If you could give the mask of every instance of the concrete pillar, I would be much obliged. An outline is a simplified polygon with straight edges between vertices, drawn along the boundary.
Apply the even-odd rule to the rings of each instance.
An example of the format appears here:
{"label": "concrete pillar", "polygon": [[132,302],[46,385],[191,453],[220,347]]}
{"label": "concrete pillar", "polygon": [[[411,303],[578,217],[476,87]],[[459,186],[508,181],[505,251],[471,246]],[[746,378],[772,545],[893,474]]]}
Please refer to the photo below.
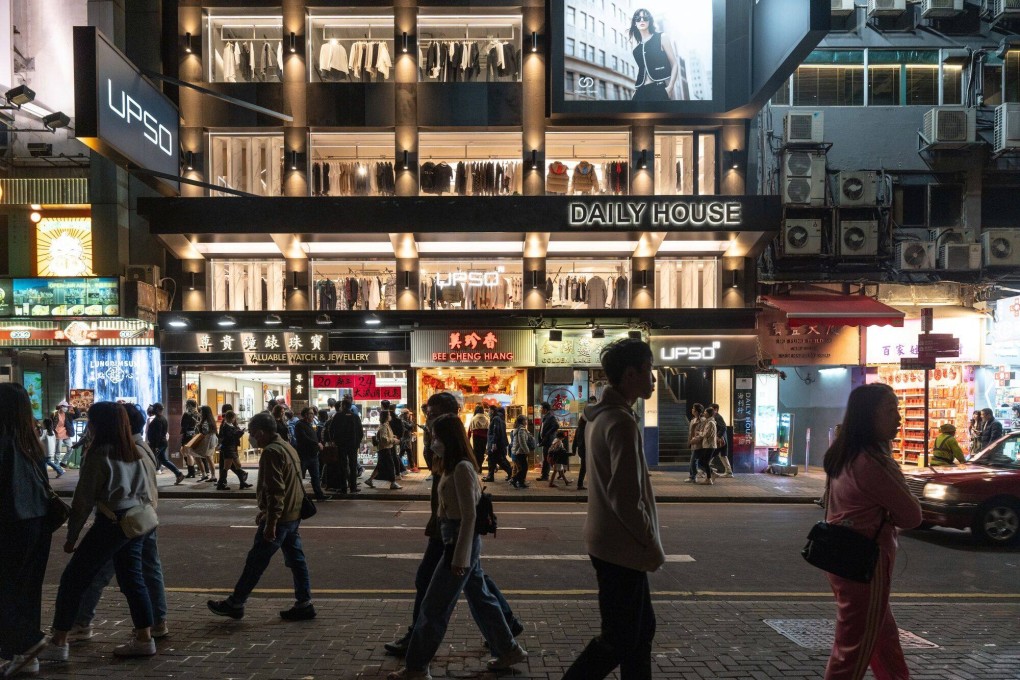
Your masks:
{"label": "concrete pillar", "polygon": [[[523,127],[522,148],[524,159],[524,178],[523,193],[528,196],[545,194],[545,158],[546,64],[548,57],[544,52],[541,39],[538,52],[531,52],[531,34],[535,32],[542,36],[546,35],[545,12],[542,6],[524,8],[522,19],[523,59],[522,83],[523,91]],[[534,164],[538,168],[532,168],[532,151],[535,151]]]}
{"label": "concrete pillar", "polygon": [[631,309],[650,309],[655,307],[655,257],[649,257],[633,256],[631,260]]}
{"label": "concrete pillar", "polygon": [[285,284],[286,288],[285,302],[287,311],[309,310],[313,308],[310,296],[310,281],[309,260],[302,258],[289,258],[285,260],[286,264]]}
{"label": "concrete pillar", "polygon": [[182,260],[181,267],[183,275],[180,280],[181,311],[208,311],[210,301],[207,287],[207,260]]}
{"label": "concrete pillar", "polygon": [[[654,125],[633,125],[631,131],[631,185],[630,190],[632,195],[643,196],[653,195],[655,186],[654,177],[654,158],[655,154],[654,137]],[[641,168],[642,158],[646,167]]]}
{"label": "concrete pillar", "polygon": [[[413,0],[403,0],[396,3],[394,25],[396,44],[400,46],[404,32],[409,36],[408,54],[398,53],[395,57],[394,75],[395,85],[395,196],[417,196],[419,192],[418,165],[419,142],[418,137],[417,97],[418,83],[417,46],[417,6]],[[407,166],[405,170],[405,151]]]}

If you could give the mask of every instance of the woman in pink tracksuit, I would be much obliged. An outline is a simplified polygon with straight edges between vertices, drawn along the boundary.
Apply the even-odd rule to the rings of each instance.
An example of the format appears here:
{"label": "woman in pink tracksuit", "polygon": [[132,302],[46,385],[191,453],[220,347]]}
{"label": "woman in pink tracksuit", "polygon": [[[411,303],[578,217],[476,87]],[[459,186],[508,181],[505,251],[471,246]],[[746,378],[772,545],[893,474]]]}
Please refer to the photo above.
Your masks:
{"label": "woman in pink tracksuit", "polygon": [[829,523],[844,525],[868,537],[877,536],[881,554],[871,583],[859,583],[831,574],[827,575],[836,599],[837,613],[835,640],[825,674],[825,680],[861,680],[870,664],[876,680],[903,680],[910,676],[900,644],[897,626],[889,605],[890,584],[897,547],[897,528],[915,528],[922,520],[919,502],[910,494],[898,465],[891,459],[890,442],[898,434],[900,419],[896,395],[889,385],[875,383],[856,388],[849,397],[845,417],[836,440],[824,456],[824,468],[829,480],[825,501]]}

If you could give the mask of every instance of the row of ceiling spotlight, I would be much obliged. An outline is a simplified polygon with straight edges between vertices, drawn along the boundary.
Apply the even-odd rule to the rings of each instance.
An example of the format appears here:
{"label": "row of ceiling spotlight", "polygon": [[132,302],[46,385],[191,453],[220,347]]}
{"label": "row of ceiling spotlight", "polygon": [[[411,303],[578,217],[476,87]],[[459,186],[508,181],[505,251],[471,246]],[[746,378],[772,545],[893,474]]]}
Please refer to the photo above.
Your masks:
{"label": "row of ceiling spotlight", "polygon": [[[222,328],[234,328],[237,324],[237,320],[234,316],[228,315],[222,315],[215,320],[216,325]],[[176,316],[167,321],[168,326],[179,329],[190,327],[191,323],[186,317],[180,316]],[[266,326],[279,326],[283,324],[283,320],[280,315],[273,313],[268,313],[263,321]],[[327,314],[322,313],[317,315],[315,322],[319,326],[331,326],[334,322],[332,318]],[[365,319],[364,323],[369,326],[379,326],[382,322],[378,316],[372,314]]]}

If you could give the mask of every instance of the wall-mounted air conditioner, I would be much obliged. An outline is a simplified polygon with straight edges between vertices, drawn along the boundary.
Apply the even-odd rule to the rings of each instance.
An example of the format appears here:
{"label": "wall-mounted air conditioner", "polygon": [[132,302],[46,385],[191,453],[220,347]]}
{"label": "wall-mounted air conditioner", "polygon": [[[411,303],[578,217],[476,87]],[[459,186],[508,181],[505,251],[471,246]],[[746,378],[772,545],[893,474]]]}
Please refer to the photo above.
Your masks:
{"label": "wall-mounted air conditioner", "polygon": [[921,5],[921,17],[925,19],[953,17],[964,11],[964,0],[922,0]]}
{"label": "wall-mounted air conditioner", "polygon": [[1009,149],[1020,148],[1020,103],[1004,103],[995,108],[994,131],[994,152],[999,153]]}
{"label": "wall-mounted air conditioner", "polygon": [[898,17],[906,11],[906,0],[868,0],[868,18],[873,18]]}
{"label": "wall-mounted air conditioner", "polygon": [[822,221],[818,219],[788,219],[783,221],[782,236],[782,254],[788,257],[815,256],[822,254]]}
{"label": "wall-mounted air conditioner", "polygon": [[790,111],[784,120],[784,143],[788,145],[807,144],[819,144],[823,142],[824,124],[824,114],[820,111]]}
{"label": "wall-mounted air conditioner", "polygon": [[879,236],[878,222],[874,220],[866,221],[844,220],[839,223],[838,237],[839,253],[841,257],[852,258],[878,256]]}
{"label": "wall-mounted air conditioner", "polygon": [[984,0],[982,6],[983,13],[989,18],[994,21],[1020,17],[1020,0]]}
{"label": "wall-mounted air conditioner", "polygon": [[944,106],[931,109],[925,112],[921,132],[922,137],[927,145],[932,148],[956,148],[976,142],[976,110],[970,107],[950,106]]}
{"label": "wall-mounted air conditioner", "polygon": [[940,249],[943,245],[955,244],[973,244],[977,242],[977,232],[975,229],[959,227],[941,227],[929,229],[929,240],[936,243]]}
{"label": "wall-mounted air conditioner", "polygon": [[839,207],[866,206],[874,206],[877,202],[877,173],[872,171],[857,171],[855,172],[840,172],[837,176],[837,186],[836,199]]}
{"label": "wall-mounted air conditioner", "polygon": [[1012,229],[990,229],[983,232],[981,240],[984,264],[986,267],[1009,266],[1020,266],[1020,230]]}
{"label": "wall-mounted air conditioner", "polygon": [[855,0],[831,0],[831,14],[834,16],[845,17],[855,13]]}
{"label": "wall-mounted air conditioner", "polygon": [[968,244],[951,244],[941,246],[939,250],[938,268],[942,270],[955,271],[971,271],[980,269],[982,260],[982,245],[974,243]]}
{"label": "wall-mounted air conditioner", "polygon": [[825,198],[826,158],[824,152],[803,150],[788,150],[783,153],[782,164],[782,197],[784,204],[808,206],[825,206]]}
{"label": "wall-mounted air conditioner", "polygon": [[936,247],[933,242],[921,241],[909,241],[896,244],[896,256],[897,268],[902,271],[919,271],[934,270],[936,266]]}
{"label": "wall-mounted air conditioner", "polygon": [[157,265],[128,265],[125,270],[125,279],[129,281],[141,281],[152,285],[157,286],[160,279],[160,267]]}

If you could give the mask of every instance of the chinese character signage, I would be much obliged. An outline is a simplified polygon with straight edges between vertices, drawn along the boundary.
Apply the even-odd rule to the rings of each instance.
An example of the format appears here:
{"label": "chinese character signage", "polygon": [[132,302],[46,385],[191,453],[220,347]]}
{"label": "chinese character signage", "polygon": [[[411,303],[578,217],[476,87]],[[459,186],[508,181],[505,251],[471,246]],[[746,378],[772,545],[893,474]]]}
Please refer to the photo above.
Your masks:
{"label": "chinese character signage", "polygon": [[27,279],[1,279],[0,285],[0,316],[31,317],[120,317],[120,284],[118,278],[31,278]]}
{"label": "chinese character signage", "polygon": [[736,366],[734,370],[734,392],[732,454],[732,463],[734,470],[741,472],[754,472],[755,412],[756,408],[754,387],[755,377],[755,370],[753,366]]}
{"label": "chinese character signage", "polygon": [[781,310],[767,309],[758,315],[759,340],[764,357],[772,359],[773,364],[779,366],[821,366],[860,365],[860,329],[855,326],[841,326],[813,325],[792,327],[786,323],[786,316]]}
{"label": "chinese character signage", "polygon": [[1009,365],[1020,365],[1020,295],[995,301],[995,320],[992,326],[992,335],[991,351],[995,356],[988,359],[998,364]]}
{"label": "chinese character signage", "polygon": [[590,330],[562,330],[562,341],[550,341],[548,330],[541,330],[535,333],[537,366],[600,367],[600,354],[604,347],[613,342],[627,337],[627,330],[607,331],[604,338],[593,338]]}
{"label": "chinese character signage", "polygon": [[651,337],[650,343],[653,351],[653,363],[657,366],[720,366],[755,365],[757,361],[756,338],[752,335],[733,335],[727,336],[705,335],[658,335]]}
{"label": "chinese character signage", "polygon": [[[877,326],[869,327],[865,330],[866,345],[865,360],[867,364],[899,363],[900,359],[918,357],[918,336],[921,332],[921,323],[919,319],[906,319],[902,327]],[[979,315],[952,318],[938,317],[937,312],[932,332],[940,334],[951,334],[960,340],[960,357],[938,357],[937,362],[964,363],[981,363],[981,350],[983,338],[984,318]]]}
{"label": "chinese character signage", "polygon": [[381,386],[376,384],[376,375],[371,373],[359,373],[357,374],[315,374],[312,378],[312,387],[316,389],[339,389],[350,390],[354,401],[371,400],[381,400],[400,401],[402,397],[400,386]]}
{"label": "chinese character signage", "polygon": [[412,366],[535,366],[534,333],[529,330],[502,330],[477,327],[465,327],[442,331],[415,331],[412,335]]}
{"label": "chinese character signage", "polygon": [[255,332],[223,332],[171,333],[165,334],[165,348],[171,352],[210,354],[229,354],[242,355],[244,365],[276,365],[299,364],[339,365],[407,365],[410,356],[405,352],[349,351],[331,351],[329,347],[329,335],[323,332],[291,332],[287,331],[269,332],[259,331]]}

